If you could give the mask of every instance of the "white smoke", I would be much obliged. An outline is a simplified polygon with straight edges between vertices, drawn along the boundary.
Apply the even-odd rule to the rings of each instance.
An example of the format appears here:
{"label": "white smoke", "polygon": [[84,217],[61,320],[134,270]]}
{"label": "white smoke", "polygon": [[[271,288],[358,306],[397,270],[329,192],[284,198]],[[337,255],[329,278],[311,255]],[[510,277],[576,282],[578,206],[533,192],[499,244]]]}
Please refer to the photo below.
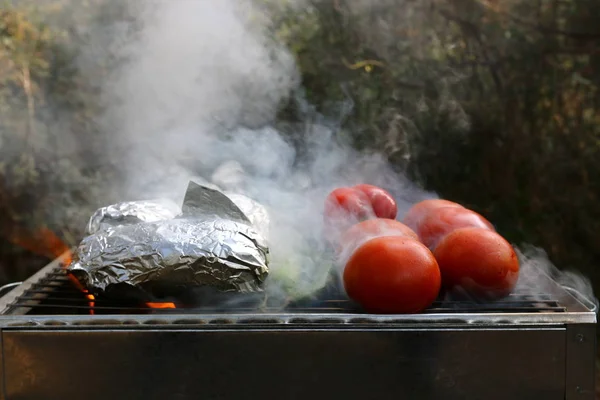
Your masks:
{"label": "white smoke", "polygon": [[188,180],[199,175],[226,190],[248,195],[266,206],[271,214],[270,245],[272,254],[271,275],[287,283],[293,293],[307,293],[325,282],[330,265],[324,257],[325,243],[318,239],[322,233],[322,213],[325,196],[335,187],[366,182],[382,186],[395,194],[402,214],[414,200],[430,196],[416,189],[406,178],[393,173],[384,158],[375,154],[359,154],[334,140],[334,128],[308,122],[299,128],[309,155],[308,160],[298,165],[296,149],[271,125],[280,104],[294,94],[300,83],[294,59],[288,50],[269,36],[268,16],[251,2],[235,0],[205,1],[201,0],[149,1],[139,12],[143,28],[137,37],[118,49],[119,57],[130,60],[115,72],[104,88],[105,103],[114,105],[106,116],[113,126],[114,142],[126,149],[122,164],[126,180],[125,185],[127,198],[169,197],[180,201]]}
{"label": "white smoke", "polygon": [[[335,138],[338,128],[335,124],[319,123],[309,115],[306,123],[297,128],[309,155],[300,162],[295,148],[273,125],[279,105],[296,95],[301,84],[294,58],[286,47],[274,40],[269,29],[270,16],[249,0],[164,0],[134,3],[142,29],[114,50],[118,57],[129,60],[106,79],[102,99],[109,106],[105,124],[112,134],[111,140],[124,156],[120,161],[125,179],[123,183],[127,199],[167,197],[180,201],[189,179],[196,178],[211,180],[223,189],[247,195],[268,207],[271,218],[269,239],[272,254],[271,275],[281,284],[269,287],[270,294],[284,303],[288,295],[308,294],[325,282],[330,266],[325,257],[326,243],[322,239],[322,213],[325,197],[333,188],[361,183],[378,185],[391,192],[398,202],[399,218],[417,201],[437,196],[419,189],[404,176],[393,171],[383,156],[376,154],[360,154]],[[523,283],[535,287],[535,275],[528,273],[527,263]],[[587,293],[588,286],[578,289]]]}
{"label": "white smoke", "polygon": [[518,248],[518,254],[520,262],[520,275],[516,290],[524,293],[528,293],[534,295],[542,295],[554,292],[554,285],[550,278],[566,290],[574,297],[589,309],[596,312],[598,311],[599,302],[594,293],[590,280],[576,271],[560,270],[550,261],[546,252],[542,249],[527,245]]}

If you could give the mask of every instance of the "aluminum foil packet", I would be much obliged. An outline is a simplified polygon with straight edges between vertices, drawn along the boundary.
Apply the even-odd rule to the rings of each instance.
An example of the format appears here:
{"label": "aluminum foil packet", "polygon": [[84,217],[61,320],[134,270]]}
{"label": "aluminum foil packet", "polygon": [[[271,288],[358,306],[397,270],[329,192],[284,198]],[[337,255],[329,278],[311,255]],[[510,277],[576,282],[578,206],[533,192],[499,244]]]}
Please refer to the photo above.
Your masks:
{"label": "aluminum foil packet", "polygon": [[181,213],[181,208],[174,203],[167,200],[145,200],[143,201],[137,201],[121,202],[98,209],[91,217],[86,228],[86,234],[90,235],[107,228],[122,225],[128,225],[140,222],[154,222],[166,220],[174,218]]}
{"label": "aluminum foil packet", "polygon": [[265,239],[252,225],[247,215],[228,197],[222,192],[190,182],[180,214],[174,218],[156,221],[144,221],[127,224],[118,224],[96,231],[83,239],[68,270],[92,293],[110,292],[112,288],[117,292],[122,292],[123,286],[141,291],[147,298],[156,298],[156,288],[170,287],[180,291],[192,288],[209,287],[222,292],[253,293],[262,292],[263,283],[268,275],[268,258],[269,250]]}
{"label": "aluminum foil packet", "polygon": [[262,236],[268,240],[269,236],[270,216],[267,208],[253,199],[242,194],[236,193],[225,192],[228,198],[232,200],[248,218],[253,226],[255,227]]}

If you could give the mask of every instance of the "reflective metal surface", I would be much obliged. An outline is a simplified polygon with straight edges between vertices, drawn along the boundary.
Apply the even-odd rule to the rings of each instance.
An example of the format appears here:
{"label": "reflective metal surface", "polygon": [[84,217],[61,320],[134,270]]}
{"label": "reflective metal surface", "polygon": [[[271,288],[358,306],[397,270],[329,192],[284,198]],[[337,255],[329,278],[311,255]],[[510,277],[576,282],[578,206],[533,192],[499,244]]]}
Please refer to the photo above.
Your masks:
{"label": "reflective metal surface", "polygon": [[286,331],[208,329],[204,330],[48,331],[5,330],[2,335],[6,400],[65,400],[69,399],[104,400],[262,399],[267,400],[343,399],[348,400],[382,399],[505,400],[565,400],[565,328],[530,330],[442,330],[432,329],[365,331],[338,331],[334,329]]}
{"label": "reflective metal surface", "polygon": [[[457,310],[427,314],[401,315],[380,315],[337,312],[333,314],[329,312],[291,313],[292,312],[249,313],[214,313],[193,314],[193,319],[206,323],[215,320],[227,320],[233,323],[250,319],[272,321],[284,324],[307,321],[335,320],[342,323],[350,323],[354,322],[380,324],[404,324],[421,323],[432,324],[487,325],[498,324],[507,326],[516,325],[522,326],[546,324],[550,325],[580,323],[596,324],[596,314],[588,310],[570,294],[556,285],[554,292],[547,295],[557,299],[566,312],[526,312],[522,313],[492,312],[463,312]],[[11,311],[11,306],[33,286],[52,271],[59,267],[61,262],[60,258],[51,263],[0,299],[0,327],[22,323],[43,325],[48,321],[58,321],[65,324],[78,323],[100,323],[104,321],[115,321],[115,317],[110,315],[45,315],[27,316],[20,312]],[[183,310],[173,310],[167,314],[153,315],[143,315],[135,314],[127,315],[128,320],[138,321],[141,325],[147,321],[159,319],[168,323],[179,320],[190,319],[191,315]]]}
{"label": "reflective metal surface", "polygon": [[14,282],[1,286],[0,289],[0,297],[4,295],[9,292],[16,287],[17,287],[23,283],[21,282]]}
{"label": "reflective metal surface", "polygon": [[175,218],[181,211],[177,205],[166,200],[150,200],[146,201],[136,201],[122,202],[103,207],[99,209],[90,217],[86,230],[86,234],[90,235],[102,230],[121,225],[135,224],[141,222],[156,222]]}
{"label": "reflective metal surface", "polygon": [[224,192],[234,203],[248,218],[252,225],[265,239],[269,240],[270,222],[270,216],[265,206],[250,198],[242,194],[236,193]]}
{"label": "reflective metal surface", "polygon": [[462,312],[458,310],[411,315],[374,315],[326,310],[311,312],[258,312],[218,313],[171,310],[167,313],[95,315],[35,315],[15,306],[61,264],[56,260],[0,299],[0,400],[57,399],[111,400],[130,399],[159,400],[216,399],[344,399],[493,400],[498,399],[593,400],[595,391],[596,315],[558,285],[546,295],[560,303],[561,312]]}
{"label": "reflective metal surface", "polygon": [[595,399],[596,368],[597,344],[596,324],[572,324],[567,326],[566,337],[566,400],[585,399]]}
{"label": "reflective metal surface", "polygon": [[74,255],[73,262],[67,268],[90,293],[125,297],[123,290],[129,296],[136,296],[151,301],[156,297],[164,297],[165,285],[169,287],[168,294],[178,293],[189,288],[209,288],[221,292],[254,293],[263,291],[263,284],[268,274],[268,246],[265,238],[261,236],[251,224],[248,218],[233,201],[221,192],[190,182],[186,192],[181,214],[174,218],[167,218],[173,215],[153,202],[122,203],[101,209],[90,219],[90,225],[99,228],[81,241]]}

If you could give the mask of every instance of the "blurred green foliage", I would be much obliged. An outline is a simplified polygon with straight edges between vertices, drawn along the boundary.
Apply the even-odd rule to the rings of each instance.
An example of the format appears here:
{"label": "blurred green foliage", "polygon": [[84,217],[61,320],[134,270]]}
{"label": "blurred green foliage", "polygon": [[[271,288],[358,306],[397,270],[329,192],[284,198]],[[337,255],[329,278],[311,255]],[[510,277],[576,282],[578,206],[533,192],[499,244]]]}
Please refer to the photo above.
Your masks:
{"label": "blurred green foliage", "polygon": [[[514,243],[528,242],[546,249],[557,267],[578,269],[593,279],[597,291],[600,286],[600,201],[600,95],[600,2],[593,0],[309,0],[260,0],[263,6],[273,11],[272,31],[295,54],[308,100],[323,114],[341,119],[340,135],[358,148],[378,151],[424,187],[482,212]],[[41,2],[23,0],[0,8],[0,168],[0,224],[3,241],[0,245],[2,280],[23,279],[39,266],[34,258],[29,269],[8,266],[24,264],[29,254],[9,242],[17,226],[33,230],[47,224],[70,244],[76,243],[89,212],[110,199],[100,189],[114,171],[108,162],[81,169],[77,142],[105,146],[99,133],[102,111],[98,98],[98,85],[116,59],[99,57],[86,65],[98,78],[91,81],[82,79],[78,62],[90,38],[86,26],[120,20],[131,23],[122,2],[111,0],[49,0]],[[293,104],[282,108],[280,118],[294,118]],[[66,131],[75,133],[67,140],[56,141]]]}

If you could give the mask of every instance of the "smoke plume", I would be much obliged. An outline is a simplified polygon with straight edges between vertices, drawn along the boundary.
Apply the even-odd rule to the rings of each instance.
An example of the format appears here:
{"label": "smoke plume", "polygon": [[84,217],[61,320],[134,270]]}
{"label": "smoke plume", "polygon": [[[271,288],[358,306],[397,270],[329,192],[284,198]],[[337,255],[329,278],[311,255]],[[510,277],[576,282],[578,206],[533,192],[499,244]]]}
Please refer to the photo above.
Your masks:
{"label": "smoke plume", "polygon": [[[404,177],[393,172],[383,157],[376,154],[359,154],[335,139],[339,123],[310,112],[306,113],[304,123],[298,126],[306,155],[301,161],[297,149],[274,125],[277,110],[286,101],[306,102],[299,94],[301,84],[293,55],[269,33],[269,17],[264,10],[247,1],[182,1],[154,1],[137,10],[141,31],[116,50],[117,57],[128,61],[114,71],[104,88],[104,102],[112,105],[105,116],[114,146],[120,147],[122,158],[119,162],[125,179],[122,185],[126,199],[143,199],[165,197],[180,201],[189,178],[209,181],[224,190],[246,194],[267,207],[272,219],[269,238],[272,255],[271,275],[288,285],[293,293],[306,294],[323,284],[331,267],[323,256],[327,248],[321,240],[323,202],[328,192],[338,186],[368,182],[387,188],[398,199],[400,212],[406,211],[412,202],[431,195],[419,190]],[[281,287],[271,286],[271,296],[277,296]]]}
{"label": "smoke plume", "polygon": [[[211,183],[226,191],[244,194],[263,204],[271,215],[269,238],[272,257],[270,266],[272,281],[267,287],[269,296],[283,305],[289,297],[309,294],[324,284],[331,268],[327,256],[327,244],[321,239],[323,230],[322,213],[325,197],[333,188],[363,183],[378,185],[389,191],[398,202],[399,218],[417,201],[438,196],[421,189],[391,167],[384,155],[353,150],[341,137],[341,119],[351,111],[352,99],[337,106],[338,115],[318,115],[302,94],[302,81],[293,55],[274,35],[272,21],[280,3],[301,12],[309,7],[306,1],[285,1],[265,7],[269,0],[154,0],[120,3],[119,13],[127,13],[131,22],[89,25],[78,61],[85,80],[87,71],[90,84],[98,86],[104,111],[100,124],[104,141],[102,148],[93,149],[118,167],[119,175],[103,187],[122,200],[168,198],[180,203],[189,179]],[[400,24],[406,24],[406,30],[419,29],[426,5],[408,7],[403,21],[395,21],[378,12],[373,1],[345,1],[348,14],[369,13],[374,19],[358,29],[385,62],[394,44],[391,32]],[[571,288],[592,305],[597,303],[588,280],[575,273],[561,273],[549,263],[543,253],[524,253],[520,287],[539,294],[540,270],[550,273],[564,286]],[[280,107],[292,101],[304,114],[302,123],[281,130],[276,120]],[[447,88],[439,107],[451,111],[459,131],[469,130],[469,120]],[[405,116],[398,114],[396,119],[416,130]],[[439,82],[458,78],[450,73]],[[391,129],[393,141],[402,135]],[[97,74],[104,64],[110,64],[102,74]]]}
{"label": "smoke plume", "polygon": [[[284,304],[288,296],[308,294],[323,285],[331,267],[326,257],[326,243],[320,239],[323,229],[321,212],[325,197],[332,188],[366,182],[388,189],[398,201],[400,218],[416,201],[437,196],[415,187],[405,176],[393,171],[383,155],[358,153],[338,139],[339,119],[316,114],[301,96],[301,79],[290,51],[275,39],[270,29],[271,16],[253,2],[236,0],[206,1],[179,0],[137,3],[134,11],[142,27],[114,50],[118,58],[128,60],[113,71],[103,89],[103,100],[110,105],[104,119],[112,134],[109,139],[120,151],[124,195],[131,199],[166,197],[180,201],[189,178],[212,183],[225,190],[245,194],[266,205],[271,217],[269,240],[272,253],[271,275],[276,283],[268,285],[269,295]],[[276,129],[274,124],[279,106],[288,101],[295,101],[306,111],[304,123],[295,127],[302,138],[303,157],[285,134]],[[530,254],[525,260],[520,284],[536,292],[540,264],[547,273],[550,265],[543,256]],[[583,298],[595,300],[588,281],[573,273],[561,274],[553,267],[554,277],[564,285],[574,284]],[[460,108],[459,124],[468,129],[468,120]],[[350,12],[360,12],[366,5],[358,1]],[[450,97],[447,103],[456,109],[457,105]],[[348,110],[348,103],[338,108]]]}

